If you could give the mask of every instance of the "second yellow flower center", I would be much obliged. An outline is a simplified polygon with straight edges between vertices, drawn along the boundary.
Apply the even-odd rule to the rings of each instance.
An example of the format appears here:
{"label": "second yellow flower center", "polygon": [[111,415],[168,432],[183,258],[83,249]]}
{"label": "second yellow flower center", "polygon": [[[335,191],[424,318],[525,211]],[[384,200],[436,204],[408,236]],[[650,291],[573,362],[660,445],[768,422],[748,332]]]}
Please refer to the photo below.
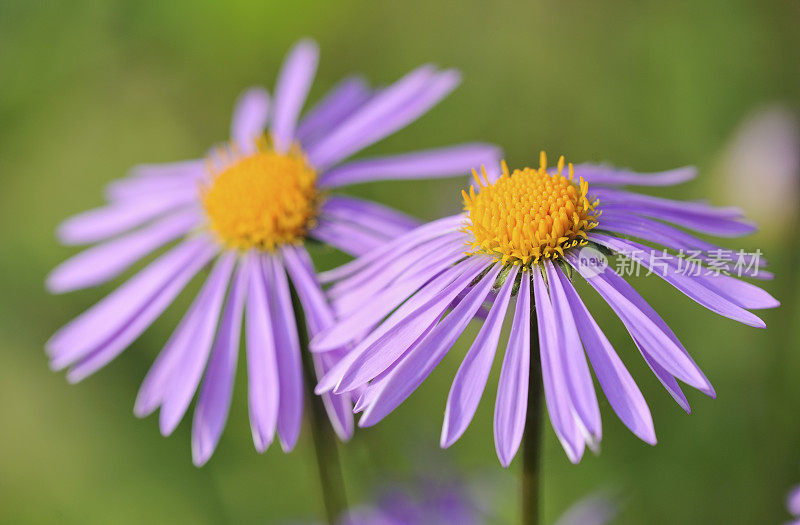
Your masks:
{"label": "second yellow flower center", "polygon": [[595,209],[598,203],[587,200],[588,184],[582,179],[575,184],[571,163],[568,169],[568,176],[563,176],[564,158],[560,157],[556,173],[548,173],[545,153],[541,153],[539,169],[526,168],[514,170],[511,174],[503,161],[503,172],[496,182],[490,184],[487,180],[482,181],[474,174],[480,188],[478,193],[472,186],[469,193],[463,192],[465,211],[469,212],[465,231],[472,234],[472,253],[483,253],[490,254],[503,263],[527,265],[538,263],[541,258],[555,259],[563,256],[565,250],[575,246],[586,244],[587,232],[598,225],[597,219],[600,213]]}
{"label": "second yellow flower center", "polygon": [[316,172],[308,163],[299,148],[293,148],[289,153],[279,153],[273,150],[266,141],[262,140],[256,153],[242,158],[232,159],[228,166],[214,176],[210,184],[202,191],[202,200],[208,217],[210,229],[229,247],[243,249],[253,248],[270,251],[281,245],[300,242],[307,231],[315,222],[320,197],[316,187]]}

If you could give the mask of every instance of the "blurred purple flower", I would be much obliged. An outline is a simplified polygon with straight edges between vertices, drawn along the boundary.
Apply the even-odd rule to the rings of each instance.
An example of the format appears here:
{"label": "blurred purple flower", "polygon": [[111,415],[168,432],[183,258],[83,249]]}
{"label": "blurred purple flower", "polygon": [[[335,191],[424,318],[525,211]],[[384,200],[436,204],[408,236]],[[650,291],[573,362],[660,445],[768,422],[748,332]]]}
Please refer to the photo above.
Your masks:
{"label": "blurred purple flower", "polygon": [[[117,276],[150,253],[175,240],[179,242],[90,309],[59,330],[45,345],[54,370],[69,368],[67,379],[76,383],[112,361],[150,326],[203,267],[214,261],[210,275],[143,382],[134,410],[142,418],[160,407],[160,430],[166,436],[175,430],[200,385],[192,429],[193,463],[203,465],[212,455],[227,420],[237,363],[241,325],[245,321],[249,408],[253,438],[258,452],[266,450],[277,432],[283,450],[292,450],[298,438],[303,407],[303,383],[300,348],[289,283],[299,298],[311,337],[335,322],[303,243],[307,240],[321,241],[352,255],[369,253],[418,224],[416,220],[376,203],[327,193],[334,188],[367,181],[462,175],[479,164],[496,162],[500,151],[492,145],[475,143],[386,157],[347,161],[348,157],[413,122],[443,99],[459,82],[459,73],[425,64],[389,86],[372,90],[359,78],[345,79],[303,117],[299,117],[317,68],[318,48],[308,39],[295,45],[287,56],[275,87],[274,104],[263,87],[245,91],[234,108],[230,142],[212,151],[207,159],[135,167],[131,176],[111,183],[107,189],[108,205],[67,219],[57,230],[61,242],[71,245],[98,243],[59,265],[47,278],[47,288],[56,294],[101,284]],[[353,432],[351,397],[325,394],[323,399],[337,434],[347,440]],[[346,350],[341,348],[312,356],[317,373],[324,375]]]}
{"label": "blurred purple flower", "polygon": [[[637,385],[584,304],[570,278],[575,271],[600,294],[620,318],[650,368],[681,407],[690,410],[678,379],[714,398],[715,390],[663,319],[611,266],[603,265],[604,253],[618,254],[652,272],[701,305],[717,313],[753,327],[764,327],[765,323],[747,309],[773,308],[779,303],[762,289],[723,273],[701,271],[695,276],[682,270],[683,259],[628,239],[627,235],[675,250],[713,250],[719,247],[666,223],[672,223],[702,233],[733,237],[754,231],[739,210],[647,196],[620,188],[624,185],[670,186],[693,178],[692,167],[646,175],[594,165],[571,166],[569,178],[562,174],[563,158],[557,171],[547,171],[543,154],[539,170],[517,170],[479,181],[480,190],[464,193],[466,213],[434,221],[403,235],[374,252],[322,275],[340,321],[313,338],[311,351],[323,354],[346,344],[357,346],[322,378],[316,389],[320,393],[360,392],[355,411],[364,411],[358,426],[367,427],[379,422],[405,400],[440,362],[478,312],[490,304],[489,313],[455,376],[447,401],[440,444],[448,448],[464,433],[475,413],[491,369],[506,314],[517,290],[516,308],[500,377],[495,407],[494,434],[497,455],[502,465],[509,466],[519,447],[525,426],[529,380],[531,353],[531,327],[538,327],[539,355],[545,398],[551,423],[570,460],[578,463],[586,447],[601,440],[600,410],[584,349],[609,403],[626,426],[643,441],[655,445],[656,438],[650,411]],[[363,327],[379,324],[362,340]]]}
{"label": "blurred purple flower", "polygon": [[724,184],[718,184],[724,189],[725,197],[741,204],[748,214],[764,225],[766,233],[781,236],[794,225],[800,197],[800,129],[796,118],[790,110],[779,106],[773,106],[757,110],[743,121],[723,152],[717,172],[718,176],[724,179]]}

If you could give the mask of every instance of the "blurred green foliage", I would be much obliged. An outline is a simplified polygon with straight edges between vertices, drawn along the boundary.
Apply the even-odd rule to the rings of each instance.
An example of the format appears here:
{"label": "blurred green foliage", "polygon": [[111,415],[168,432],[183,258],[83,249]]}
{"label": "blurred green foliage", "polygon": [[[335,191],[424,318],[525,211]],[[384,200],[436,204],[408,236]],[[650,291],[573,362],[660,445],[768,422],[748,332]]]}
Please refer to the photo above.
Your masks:
{"label": "blurred green foliage", "polygon": [[[0,5],[0,418],[0,523],[276,522],[317,517],[320,500],[309,437],[304,435],[294,453],[285,456],[276,445],[260,457],[250,443],[242,365],[231,415],[215,457],[202,470],[191,466],[187,420],[170,439],[160,437],[155,419],[137,420],[131,412],[138,385],[187,303],[185,296],[112,365],[76,387],[48,370],[42,344],[55,329],[113,288],[114,284],[61,297],[48,297],[42,283],[47,271],[76,250],[59,247],[52,236],[55,225],[68,215],[100,204],[103,185],[135,164],[194,158],[227,135],[230,108],[239,92],[253,83],[271,86],[285,51],[299,36],[313,36],[323,51],[312,102],[347,73],[362,72],[373,82],[388,83],[425,60],[463,70],[464,84],[428,116],[363,154],[389,153],[479,139],[502,144],[512,167],[536,160],[539,149],[577,161],[600,160],[645,171],[696,163],[706,176],[736,124],[754,107],[778,100],[797,110],[800,91],[800,7],[795,1],[683,0],[670,2],[482,1],[172,1],[141,0],[124,2],[4,0]],[[588,302],[646,394],[660,441],[654,449],[640,442],[621,425],[603,398],[603,452],[573,467],[546,426],[545,498],[547,523],[580,496],[598,487],[616,488],[626,496],[621,523],[776,523],[784,519],[783,500],[788,486],[800,480],[800,354],[797,349],[798,246],[793,225],[769,224],[779,235],[756,235],[728,246],[760,247],[769,256],[778,278],[766,286],[785,303],[781,310],[765,312],[767,332],[740,326],[701,309],[663,283],[641,278],[635,284],[672,326],[718,390],[717,401],[690,390],[691,417],[674,404],[643,363],[620,324],[592,293]],[[450,451],[438,451],[437,444],[447,390],[466,346],[462,342],[409,401],[377,427],[360,433],[343,451],[350,499],[364,502],[381,481],[407,476],[431,464],[472,475],[493,471],[512,481],[519,465],[503,472],[495,457],[491,428],[498,365],[471,428]],[[461,180],[363,185],[351,190],[428,219],[459,209]],[[704,177],[669,194],[683,198],[715,197],[724,176]],[[498,503],[503,519],[513,519],[518,509],[515,491]],[[316,251],[316,263],[324,269],[343,259],[328,251]]]}

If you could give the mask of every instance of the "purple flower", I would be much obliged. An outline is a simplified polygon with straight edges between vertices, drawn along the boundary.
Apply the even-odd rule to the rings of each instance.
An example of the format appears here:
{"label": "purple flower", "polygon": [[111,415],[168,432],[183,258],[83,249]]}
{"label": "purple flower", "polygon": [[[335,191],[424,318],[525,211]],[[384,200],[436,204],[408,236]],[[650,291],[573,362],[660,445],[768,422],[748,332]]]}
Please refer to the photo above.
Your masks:
{"label": "purple flower", "polygon": [[792,520],[788,525],[795,525],[800,524],[800,485],[795,485],[790,490],[786,497],[786,507],[788,511],[792,516]]}
{"label": "purple flower", "polygon": [[[748,310],[775,307],[779,303],[762,289],[712,268],[721,261],[729,266],[747,263],[750,275],[769,277],[758,257],[726,251],[668,223],[706,234],[734,237],[755,231],[737,209],[646,196],[620,188],[625,185],[668,186],[693,178],[695,169],[686,168],[646,175],[594,165],[571,166],[565,175],[562,157],[556,170],[547,171],[543,153],[539,168],[509,171],[504,163],[501,176],[486,176],[464,195],[465,213],[431,222],[346,265],[321,275],[323,282],[334,283],[328,292],[340,321],[313,338],[310,350],[320,354],[356,342],[354,349],[321,379],[316,392],[359,392],[355,410],[364,412],[358,426],[373,426],[403,402],[433,370],[477,314],[486,319],[454,378],[446,406],[440,445],[448,448],[463,434],[475,413],[494,359],[507,310],[515,301],[515,312],[503,362],[495,406],[494,435],[499,462],[508,467],[519,448],[525,424],[530,370],[541,371],[547,409],[553,427],[571,462],[579,462],[586,446],[601,440],[601,420],[588,359],[609,402],[623,423],[642,440],[653,445],[656,439],[650,411],[638,387],[573,286],[570,278],[579,273],[619,316],[648,365],[676,401],[688,412],[690,408],[678,380],[714,397],[714,389],[662,318],[608,263],[607,253],[654,273],[704,307],[750,326],[765,327],[763,321]],[[688,259],[627,239],[633,237],[677,251],[699,251],[693,271],[685,272]],[[538,327],[539,366],[531,366],[531,327]],[[360,339],[364,327],[378,326]]]}
{"label": "purple flower", "polygon": [[[345,80],[303,117],[299,117],[316,70],[319,49],[312,41],[300,41],[290,52],[277,79],[273,104],[263,88],[246,90],[234,109],[230,142],[212,151],[207,158],[164,165],[138,166],[130,176],[108,185],[108,205],[70,218],[59,227],[58,236],[67,245],[98,243],[61,264],[47,277],[48,290],[59,293],[101,284],[119,275],[141,258],[176,240],[175,244],[105,298],[61,329],[45,344],[53,369],[69,368],[67,379],[76,383],[113,360],[153,322],[202,268],[213,261],[213,268],[196,298],[142,383],[135,406],[136,416],[144,417],[160,407],[159,421],[162,434],[172,434],[200,386],[192,427],[192,449],[195,465],[206,463],[216,447],[228,415],[237,361],[241,326],[244,318],[250,419],[256,450],[264,452],[277,432],[283,450],[290,451],[297,441],[304,404],[300,346],[289,286],[296,290],[311,337],[332,326],[334,319],[303,243],[312,238],[353,255],[368,253],[419,224],[415,220],[382,205],[328,193],[341,186],[366,181],[460,175],[474,166],[500,158],[497,147],[476,143],[393,156],[344,162],[348,157],[413,122],[444,98],[459,82],[458,72],[422,66],[386,88],[372,89],[357,77]],[[323,399],[333,426],[342,439],[350,438],[353,428],[350,396],[326,394]],[[317,374],[325,374],[346,349],[312,356]]]}

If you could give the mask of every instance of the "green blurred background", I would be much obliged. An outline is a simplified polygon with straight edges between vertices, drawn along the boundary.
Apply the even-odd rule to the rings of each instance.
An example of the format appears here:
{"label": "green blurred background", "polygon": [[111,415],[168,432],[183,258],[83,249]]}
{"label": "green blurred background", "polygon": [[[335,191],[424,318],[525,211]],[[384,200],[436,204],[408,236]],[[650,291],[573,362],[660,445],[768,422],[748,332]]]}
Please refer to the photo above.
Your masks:
{"label": "green blurred background", "polygon": [[[171,438],[161,438],[155,419],[137,420],[131,412],[139,383],[187,304],[185,296],[112,365],[75,387],[48,369],[42,345],[55,329],[112,289],[115,283],[60,297],[47,296],[42,283],[48,271],[76,250],[57,246],[52,231],[65,216],[101,204],[102,186],[135,164],[199,157],[210,144],[226,138],[232,102],[245,87],[258,83],[271,87],[285,51],[298,37],[311,36],[321,44],[321,62],[310,101],[314,102],[344,74],[362,71],[372,82],[388,83],[424,61],[462,69],[464,84],[429,115],[363,154],[389,153],[479,139],[502,144],[512,167],[536,160],[540,148],[575,161],[602,160],[644,171],[697,164],[702,177],[668,194],[748,207],[747,191],[734,203],[731,168],[722,159],[740,122],[766,103],[797,111],[800,92],[800,5],[795,1],[688,0],[668,2],[484,1],[354,1],[236,2],[139,0],[124,2],[3,0],[0,4],[0,500],[0,522],[119,523],[254,523],[317,518],[320,500],[309,436],[304,434],[295,452],[285,456],[276,445],[260,456],[250,441],[242,365],[227,428],[212,460],[200,470],[191,465],[187,417]],[[604,434],[602,453],[571,466],[547,425],[544,462],[547,523],[580,497],[601,486],[622,492],[625,504],[619,523],[779,523],[787,517],[782,504],[789,485],[800,481],[800,355],[798,351],[796,193],[780,190],[773,214],[762,218],[762,233],[726,245],[764,250],[778,277],[766,285],[785,305],[764,315],[769,330],[750,329],[706,311],[656,279],[639,278],[635,284],[672,326],[718,390],[717,401],[687,390],[694,412],[687,416],[670,398],[644,364],[617,319],[593,294],[588,301],[644,392],[654,416],[659,445],[645,446],[624,428],[602,398]],[[495,456],[491,428],[498,365],[470,430],[450,451],[437,448],[447,390],[467,344],[463,340],[411,399],[376,428],[360,432],[343,451],[350,500],[366,502],[383,479],[403,479],[433,465],[435,478],[450,470],[479,483],[501,484],[500,521],[514,518],[518,508],[514,486],[519,460],[504,472]],[[351,190],[429,220],[458,209],[463,178],[444,181],[362,185]],[[313,253],[321,269],[343,259],[328,251]],[[772,188],[772,170],[745,172]]]}

